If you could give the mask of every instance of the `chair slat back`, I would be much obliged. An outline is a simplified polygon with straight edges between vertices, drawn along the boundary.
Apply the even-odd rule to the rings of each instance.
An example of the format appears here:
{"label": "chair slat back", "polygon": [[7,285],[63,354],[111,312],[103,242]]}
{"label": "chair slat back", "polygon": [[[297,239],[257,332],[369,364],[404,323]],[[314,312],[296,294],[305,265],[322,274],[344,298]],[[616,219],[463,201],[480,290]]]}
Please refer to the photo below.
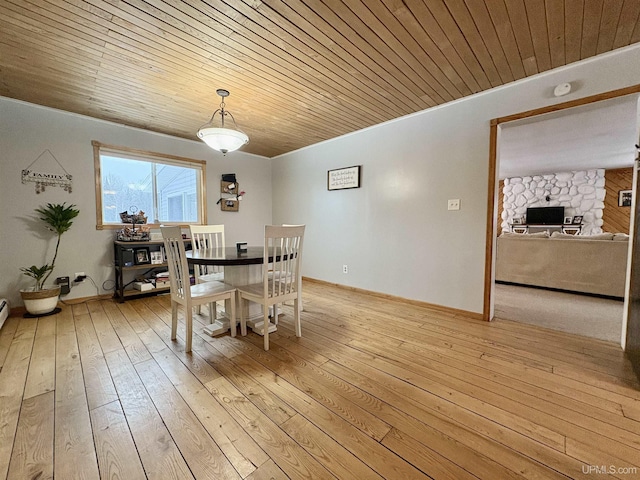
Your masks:
{"label": "chair slat back", "polygon": [[160,227],[162,235],[167,259],[170,284],[170,291],[172,299],[180,303],[184,303],[191,297],[191,287],[188,266],[182,233],[180,227]]}
{"label": "chair slat back", "polygon": [[[219,225],[190,225],[190,232],[193,250],[200,249],[212,249],[220,252],[224,252],[225,246],[224,224]],[[218,273],[223,271],[223,267],[219,266],[194,265],[195,275],[203,275],[209,273]]]}
{"label": "chair slat back", "polygon": [[[271,298],[296,293],[300,288],[300,272],[305,225],[293,226],[274,226],[266,225],[265,230],[264,259],[263,274],[264,295]],[[269,263],[271,263],[271,275],[267,274]],[[270,257],[272,261],[268,262]]]}

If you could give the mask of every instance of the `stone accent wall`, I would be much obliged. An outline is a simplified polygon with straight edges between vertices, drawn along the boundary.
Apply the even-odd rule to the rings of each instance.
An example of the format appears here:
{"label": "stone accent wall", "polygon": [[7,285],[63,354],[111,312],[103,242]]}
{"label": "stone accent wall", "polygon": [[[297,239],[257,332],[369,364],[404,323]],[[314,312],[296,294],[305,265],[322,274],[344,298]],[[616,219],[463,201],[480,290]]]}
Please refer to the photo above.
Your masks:
{"label": "stone accent wall", "polygon": [[509,225],[515,217],[525,217],[527,207],[565,206],[565,216],[583,215],[583,224],[582,235],[588,235],[602,232],[605,191],[605,169],[595,170],[564,172],[552,174],[508,178],[504,180],[503,192],[502,231],[510,231]]}

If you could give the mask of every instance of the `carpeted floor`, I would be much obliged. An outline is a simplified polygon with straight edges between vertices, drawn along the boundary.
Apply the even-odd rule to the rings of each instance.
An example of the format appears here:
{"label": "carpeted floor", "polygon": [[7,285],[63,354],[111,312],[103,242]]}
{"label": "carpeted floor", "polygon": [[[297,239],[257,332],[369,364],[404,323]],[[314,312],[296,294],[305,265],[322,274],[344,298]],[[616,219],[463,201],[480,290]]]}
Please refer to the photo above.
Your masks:
{"label": "carpeted floor", "polygon": [[495,284],[495,317],[532,324],[548,328],[618,343],[620,342],[624,302],[620,300],[614,300],[527,287],[501,284]]}

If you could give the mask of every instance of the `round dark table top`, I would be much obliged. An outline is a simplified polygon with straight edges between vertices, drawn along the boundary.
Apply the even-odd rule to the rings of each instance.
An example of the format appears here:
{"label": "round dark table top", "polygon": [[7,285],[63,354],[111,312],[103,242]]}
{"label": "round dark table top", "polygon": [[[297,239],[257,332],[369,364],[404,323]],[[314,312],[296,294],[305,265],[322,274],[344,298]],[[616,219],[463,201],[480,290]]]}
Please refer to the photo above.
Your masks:
{"label": "round dark table top", "polygon": [[[186,251],[187,263],[192,264],[230,266],[249,265],[262,264],[264,256],[264,247],[252,246],[247,247],[247,253],[238,253],[236,246],[223,249],[203,249]],[[269,262],[270,264],[273,260],[270,256]]]}

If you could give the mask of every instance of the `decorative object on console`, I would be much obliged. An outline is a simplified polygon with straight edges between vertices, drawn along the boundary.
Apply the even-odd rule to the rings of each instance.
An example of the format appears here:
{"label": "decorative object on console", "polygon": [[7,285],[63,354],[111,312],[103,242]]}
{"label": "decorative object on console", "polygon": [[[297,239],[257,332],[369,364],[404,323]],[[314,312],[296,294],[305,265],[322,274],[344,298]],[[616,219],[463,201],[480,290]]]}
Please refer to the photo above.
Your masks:
{"label": "decorative object on console", "polygon": [[582,224],[583,220],[583,216],[581,215],[577,215],[573,217],[572,225],[578,225]]}
{"label": "decorative object on console", "polygon": [[55,312],[61,288],[59,284],[48,288],[44,285],[55,267],[62,234],[68,231],[71,227],[74,219],[79,214],[79,210],[75,209],[75,205],[57,204],[48,203],[45,207],[40,207],[35,210],[40,216],[39,218],[46,224],[48,229],[56,234],[57,240],[54,255],[50,265],[46,264],[40,267],[33,265],[28,268],[21,268],[22,272],[35,280],[35,285],[28,289],[24,289],[20,291],[27,312],[26,316],[41,316]]}
{"label": "decorative object on console", "polygon": [[[147,222],[147,218],[142,210],[138,210],[137,206],[131,206],[128,211],[124,211],[119,214],[122,223],[131,223],[132,227],[125,227],[116,233],[116,239],[120,241],[150,241],[150,228],[145,225]],[[136,224],[141,225],[141,228],[136,229]]]}
{"label": "decorative object on console", "polygon": [[572,224],[573,220],[573,217],[571,216],[565,216],[564,218],[564,222],[562,222],[566,225]]}
{"label": "decorative object on console", "polygon": [[[220,151],[224,156],[228,152],[234,151],[246,144],[249,140],[248,136],[243,132],[239,130],[232,114],[225,110],[225,105],[224,98],[230,95],[229,91],[219,88],[216,92],[221,98],[220,108],[214,112],[210,120],[198,130],[197,135],[201,139],[210,147],[215,150]],[[225,128],[225,118],[227,115],[231,118],[236,129]],[[220,126],[216,126],[216,115],[220,114]]]}
{"label": "decorative object on console", "polygon": [[161,251],[152,251],[151,253],[150,251],[150,256],[151,264],[160,264],[164,263],[163,252]]}
{"label": "decorative object on console", "polygon": [[135,262],[136,265],[149,264],[151,263],[150,256],[149,248],[147,247],[143,247],[141,248],[137,248],[136,247],[134,256]]}

